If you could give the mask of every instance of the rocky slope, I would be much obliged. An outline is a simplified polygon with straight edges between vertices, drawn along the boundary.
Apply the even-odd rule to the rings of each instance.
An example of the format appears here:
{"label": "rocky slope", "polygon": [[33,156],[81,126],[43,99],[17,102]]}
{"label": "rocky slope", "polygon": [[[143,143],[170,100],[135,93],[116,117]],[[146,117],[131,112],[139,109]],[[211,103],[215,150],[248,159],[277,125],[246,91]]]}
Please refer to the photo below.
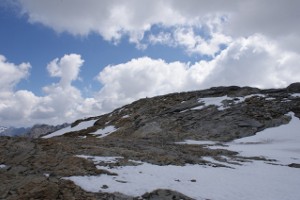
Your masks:
{"label": "rocky slope", "polygon": [[[237,152],[221,149],[210,149],[200,145],[177,145],[176,143],[187,139],[216,141],[220,145],[227,141],[253,135],[262,130],[288,123],[292,119],[286,113],[293,112],[298,119],[300,115],[300,83],[295,83],[284,89],[275,89],[261,90],[257,88],[243,87],[217,87],[206,90],[171,94],[150,98],[142,99],[117,109],[110,113],[100,116],[78,120],[71,125],[70,130],[56,137],[31,139],[27,138],[18,138],[0,137],[0,199],[191,199],[183,194],[173,191],[159,189],[150,193],[146,193],[141,197],[133,197],[118,193],[90,192],[85,191],[64,177],[74,176],[106,174],[112,175],[109,170],[97,168],[93,161],[77,156],[80,155],[103,156],[122,156],[117,162],[103,165],[111,167],[137,165],[131,160],[136,160],[158,165],[181,165],[192,164],[207,165],[217,167],[227,167],[218,163],[212,163],[202,158],[209,156],[217,160],[224,160],[224,156],[241,161],[250,159],[239,156]],[[86,122],[93,122],[93,125],[79,130],[73,129]],[[104,132],[109,127],[113,127],[112,133]],[[294,167],[300,163],[293,163]],[[255,159],[266,159],[264,158],[251,158]],[[103,185],[104,191],[107,186]]]}

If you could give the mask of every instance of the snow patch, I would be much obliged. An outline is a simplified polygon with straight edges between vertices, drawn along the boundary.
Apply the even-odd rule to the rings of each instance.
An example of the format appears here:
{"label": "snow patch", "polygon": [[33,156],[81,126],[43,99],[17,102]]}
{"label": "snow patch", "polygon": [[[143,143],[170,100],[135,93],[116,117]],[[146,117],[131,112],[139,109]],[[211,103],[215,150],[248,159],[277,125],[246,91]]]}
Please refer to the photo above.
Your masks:
{"label": "snow patch", "polygon": [[0,164],[0,170],[2,168],[6,168],[7,166],[3,164]]}
{"label": "snow patch", "polygon": [[193,108],[191,109],[194,110],[203,109],[205,107],[212,105],[214,105],[218,107],[218,110],[223,110],[225,109],[223,105],[222,101],[227,100],[229,99],[227,95],[226,96],[206,98],[202,98],[198,100],[200,103],[204,103],[204,105]]}
{"label": "snow patch", "polygon": [[265,100],[269,101],[276,100],[276,98],[272,97],[267,97],[269,98],[265,98]]}
{"label": "snow patch", "polygon": [[300,97],[300,93],[295,93],[290,96],[294,97]]}
{"label": "snow patch", "polygon": [[202,141],[192,140],[186,140],[182,142],[175,142],[175,144],[183,144],[198,145],[213,145],[217,143],[213,141],[204,141],[200,140]]}
{"label": "snow patch", "polygon": [[71,132],[83,130],[90,127],[94,125],[94,123],[98,120],[92,120],[88,121],[85,121],[81,122],[77,125],[73,127],[69,126],[52,133],[48,135],[41,137],[45,139],[47,138],[51,138],[53,137],[62,135],[66,133]]}
{"label": "snow patch", "polygon": [[96,164],[98,164],[102,162],[109,163],[116,163],[118,160],[124,158],[122,157],[110,157],[96,156],[80,155],[75,156],[77,157],[84,158],[90,160],[91,160]]}
{"label": "snow patch", "polygon": [[[227,107],[224,106],[223,101],[228,100],[234,101],[234,103],[240,103],[244,101],[249,98],[254,97],[261,97],[265,98],[266,96],[262,94],[253,94],[243,97],[228,97],[227,95],[219,97],[212,97],[202,98],[198,99],[199,104],[200,103],[204,103],[205,104],[197,107],[195,107],[190,110],[200,110],[204,108],[205,107],[213,105],[218,107],[218,110],[223,110],[227,108]],[[271,100],[270,98],[269,100]]]}
{"label": "snow patch", "polygon": [[229,167],[235,168],[235,165],[234,165],[224,162],[219,161],[211,157],[207,156],[203,157],[201,157],[202,159],[209,162],[213,164],[217,164]]}
{"label": "snow patch", "polygon": [[90,133],[88,134],[97,135],[99,136],[96,138],[101,138],[107,136],[112,133],[116,131],[117,129],[116,130],[115,126],[108,126],[102,129],[97,130],[96,132]]}

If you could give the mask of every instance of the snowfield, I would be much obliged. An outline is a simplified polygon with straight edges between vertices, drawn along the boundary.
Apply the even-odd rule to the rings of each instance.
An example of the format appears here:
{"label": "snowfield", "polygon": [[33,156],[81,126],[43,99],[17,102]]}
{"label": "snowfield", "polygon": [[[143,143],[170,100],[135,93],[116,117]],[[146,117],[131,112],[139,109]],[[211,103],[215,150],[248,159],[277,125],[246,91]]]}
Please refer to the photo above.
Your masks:
{"label": "snowfield", "polygon": [[[105,175],[93,176],[74,176],[64,178],[71,180],[85,190],[92,192],[119,192],[127,195],[138,196],[156,189],[168,189],[175,190],[196,199],[229,200],[283,200],[299,200],[300,194],[300,169],[286,166],[292,163],[300,163],[300,121],[291,112],[292,119],[289,124],[273,128],[267,129],[254,136],[244,138],[228,143],[226,149],[237,151],[243,156],[258,156],[277,160],[275,161],[262,161],[254,160],[247,162],[241,162],[240,165],[225,163],[223,164],[232,168],[220,167],[215,167],[203,165],[167,166],[159,166],[148,163],[136,161],[140,165],[134,166],[122,166],[111,168],[104,166],[99,166],[99,162],[116,162],[121,157],[106,157],[80,156],[84,158],[93,160],[99,169],[104,169],[119,174],[116,176]],[[210,162],[219,162],[210,157],[203,157]],[[225,147],[210,146],[206,148],[223,148]],[[195,141],[185,141],[185,143],[195,144]]]}

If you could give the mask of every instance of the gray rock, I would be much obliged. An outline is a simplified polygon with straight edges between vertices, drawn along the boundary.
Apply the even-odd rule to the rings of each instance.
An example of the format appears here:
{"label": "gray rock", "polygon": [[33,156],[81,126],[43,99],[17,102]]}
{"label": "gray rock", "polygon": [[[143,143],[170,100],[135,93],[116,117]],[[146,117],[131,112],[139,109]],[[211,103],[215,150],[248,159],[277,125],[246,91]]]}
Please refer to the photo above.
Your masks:
{"label": "gray rock", "polygon": [[143,199],[150,200],[183,200],[193,200],[193,199],[182,194],[178,192],[169,190],[157,189],[159,190],[152,191],[154,192],[147,193],[143,195],[142,194]]}

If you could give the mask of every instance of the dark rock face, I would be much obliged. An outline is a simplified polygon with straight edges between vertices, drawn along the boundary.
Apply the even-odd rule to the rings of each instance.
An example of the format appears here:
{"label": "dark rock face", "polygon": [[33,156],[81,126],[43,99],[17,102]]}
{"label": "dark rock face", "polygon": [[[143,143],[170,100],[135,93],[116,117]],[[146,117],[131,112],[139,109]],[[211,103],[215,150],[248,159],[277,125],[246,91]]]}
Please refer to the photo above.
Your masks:
{"label": "dark rock face", "polygon": [[[115,165],[133,165],[127,160],[131,159],[143,161],[158,165],[212,164],[200,158],[207,156],[221,160],[224,155],[230,158],[237,156],[237,152],[220,149],[209,149],[201,145],[175,145],[174,142],[181,141],[186,139],[211,140],[222,142],[253,135],[264,129],[281,125],[289,122],[290,118],[286,114],[292,111],[296,116],[300,117],[300,97],[291,94],[298,93],[299,84],[295,83],[284,89],[260,90],[256,88],[244,87],[218,87],[200,91],[177,93],[139,100],[107,114],[86,119],[78,120],[71,125],[74,126],[82,121],[97,120],[93,126],[80,131],[67,133],[61,136],[48,139],[37,138],[41,131],[31,133],[32,137],[22,138],[0,137],[0,165],[6,165],[0,169],[0,199],[97,199],[136,200],[141,198],[127,196],[115,193],[90,193],[83,190],[72,182],[62,177],[89,175],[112,174],[108,171],[97,169],[94,163],[90,160],[78,157],[76,155],[117,156],[123,156],[123,160],[118,161]],[[159,189],[143,195],[143,199],[192,199],[177,192]],[[110,125],[116,126],[117,131],[106,137],[99,139],[89,133]],[[215,97],[221,99],[218,103],[207,103]],[[49,131],[48,127],[35,127],[41,129]],[[293,163],[289,167],[299,167],[298,164]],[[84,139],[77,136],[87,136]],[[219,164],[215,167],[224,167]]]}
{"label": "dark rock face", "polygon": [[300,164],[296,163],[292,163],[288,165],[289,167],[296,168],[300,168]]}
{"label": "dark rock face", "polygon": [[296,82],[298,83],[293,83],[287,87],[287,91],[293,93],[300,93],[300,82]]}

